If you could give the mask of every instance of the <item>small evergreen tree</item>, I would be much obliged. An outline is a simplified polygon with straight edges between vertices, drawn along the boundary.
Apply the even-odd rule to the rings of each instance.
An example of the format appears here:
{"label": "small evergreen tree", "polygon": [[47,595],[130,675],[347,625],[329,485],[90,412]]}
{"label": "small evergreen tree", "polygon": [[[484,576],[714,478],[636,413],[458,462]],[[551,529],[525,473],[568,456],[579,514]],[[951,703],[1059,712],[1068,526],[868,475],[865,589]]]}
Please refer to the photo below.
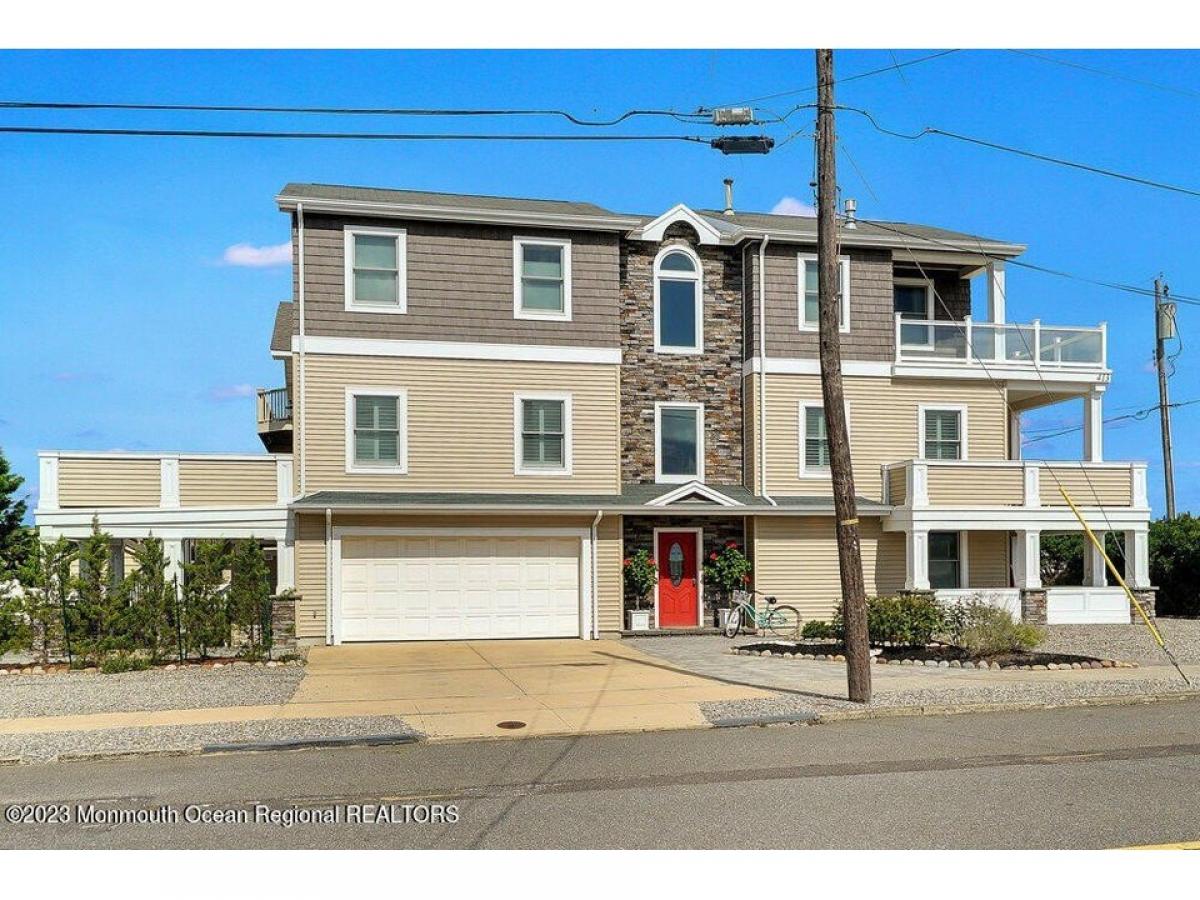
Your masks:
{"label": "small evergreen tree", "polygon": [[[47,662],[61,647],[65,634],[66,608],[72,588],[71,568],[77,554],[75,544],[61,537],[53,543],[33,542],[30,551],[18,572],[24,595],[24,613],[31,630],[31,649],[41,662]],[[63,649],[70,655],[69,641]]]}
{"label": "small evergreen tree", "polygon": [[236,542],[230,557],[231,580],[228,595],[228,612],[230,623],[240,631],[244,642],[242,651],[245,655],[258,656],[270,648],[269,602],[270,592],[270,570],[261,546],[257,540],[251,538]]}
{"label": "small evergreen tree", "polygon": [[138,543],[133,552],[136,569],[125,578],[121,587],[124,603],[124,615],[126,620],[121,629],[123,633],[130,635],[135,646],[148,652],[152,660],[159,661],[169,656],[176,649],[175,610],[175,582],[166,576],[167,563],[161,539],[149,538]]}
{"label": "small evergreen tree", "polygon": [[219,541],[208,540],[198,542],[195,547],[195,560],[184,564],[184,607],[181,611],[185,650],[206,657],[210,649],[228,645],[230,633],[226,607],[226,589],[225,573],[229,555],[226,543]]}
{"label": "small evergreen tree", "polygon": [[29,620],[25,612],[24,590],[18,581],[0,581],[0,656],[13,650],[26,650],[30,647],[32,638]]}
{"label": "small evergreen tree", "polygon": [[127,601],[123,593],[114,582],[111,564],[111,536],[100,530],[97,519],[93,519],[91,535],[81,542],[78,553],[78,573],[73,582],[74,591],[67,604],[66,625],[71,646],[75,654],[98,666],[108,653],[116,651],[128,652],[133,649],[130,636],[122,631],[129,623],[126,613]]}
{"label": "small evergreen tree", "polygon": [[12,471],[9,463],[0,447],[0,582],[7,573],[15,573],[24,562],[36,540],[33,529],[22,524],[27,510],[26,496],[15,496],[24,482],[23,478]]}

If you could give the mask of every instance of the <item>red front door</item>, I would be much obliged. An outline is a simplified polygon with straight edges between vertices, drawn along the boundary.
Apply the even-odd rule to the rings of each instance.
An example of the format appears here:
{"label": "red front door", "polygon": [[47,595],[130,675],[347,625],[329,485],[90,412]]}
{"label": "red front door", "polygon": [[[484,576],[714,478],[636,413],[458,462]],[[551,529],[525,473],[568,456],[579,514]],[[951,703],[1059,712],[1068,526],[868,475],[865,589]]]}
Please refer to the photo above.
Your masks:
{"label": "red front door", "polygon": [[658,590],[659,627],[698,627],[698,602],[699,596],[697,546],[697,534],[693,532],[664,532],[658,532],[656,554],[659,575]]}

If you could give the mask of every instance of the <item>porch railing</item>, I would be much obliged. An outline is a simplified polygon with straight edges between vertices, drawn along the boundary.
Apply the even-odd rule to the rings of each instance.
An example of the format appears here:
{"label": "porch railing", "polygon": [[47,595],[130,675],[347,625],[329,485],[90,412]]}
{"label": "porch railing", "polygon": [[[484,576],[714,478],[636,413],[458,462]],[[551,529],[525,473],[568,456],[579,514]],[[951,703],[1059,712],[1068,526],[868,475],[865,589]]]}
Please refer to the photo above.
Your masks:
{"label": "porch railing", "polygon": [[1044,326],[1038,319],[1028,324],[977,322],[968,317],[961,321],[908,319],[895,314],[896,362],[921,362],[950,365],[993,364],[1015,367],[1094,370],[1106,370],[1107,332],[1106,322],[1094,327]]}
{"label": "porch railing", "polygon": [[271,389],[257,389],[257,420],[260,427],[277,427],[281,425],[290,423],[292,419],[292,407],[289,390],[285,387]]}

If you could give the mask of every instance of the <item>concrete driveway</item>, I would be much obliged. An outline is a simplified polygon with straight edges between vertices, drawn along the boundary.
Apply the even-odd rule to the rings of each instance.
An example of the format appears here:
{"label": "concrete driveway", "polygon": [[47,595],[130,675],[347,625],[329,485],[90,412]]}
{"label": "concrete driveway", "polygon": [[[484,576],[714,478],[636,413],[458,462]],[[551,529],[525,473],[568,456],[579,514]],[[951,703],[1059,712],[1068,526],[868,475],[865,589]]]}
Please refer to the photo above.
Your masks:
{"label": "concrete driveway", "polygon": [[[771,698],[769,691],[721,682],[682,670],[617,641],[545,640],[506,641],[432,642],[346,645],[311,649],[305,676],[288,706],[303,707],[305,715],[326,716],[395,715],[434,739],[494,737],[672,729],[706,726],[701,702]],[[500,727],[501,723],[522,723],[517,727]]]}

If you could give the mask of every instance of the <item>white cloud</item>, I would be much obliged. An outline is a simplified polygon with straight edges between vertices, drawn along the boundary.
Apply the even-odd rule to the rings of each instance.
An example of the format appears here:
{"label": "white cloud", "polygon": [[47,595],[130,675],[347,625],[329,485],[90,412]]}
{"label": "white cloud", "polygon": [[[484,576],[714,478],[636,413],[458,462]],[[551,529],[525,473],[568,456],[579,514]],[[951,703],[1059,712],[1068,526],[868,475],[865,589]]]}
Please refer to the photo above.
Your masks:
{"label": "white cloud", "polygon": [[291,242],[286,242],[278,245],[259,246],[243,243],[233,245],[225,249],[222,259],[224,265],[256,268],[280,266],[291,264]]}
{"label": "white cloud", "polygon": [[779,200],[771,210],[771,214],[781,215],[811,217],[815,217],[817,212],[814,207],[791,196],[785,196]]}
{"label": "white cloud", "polygon": [[221,402],[254,396],[256,391],[254,386],[250,384],[234,384],[228,385],[218,386],[211,388],[208,394],[210,400],[217,402]]}

